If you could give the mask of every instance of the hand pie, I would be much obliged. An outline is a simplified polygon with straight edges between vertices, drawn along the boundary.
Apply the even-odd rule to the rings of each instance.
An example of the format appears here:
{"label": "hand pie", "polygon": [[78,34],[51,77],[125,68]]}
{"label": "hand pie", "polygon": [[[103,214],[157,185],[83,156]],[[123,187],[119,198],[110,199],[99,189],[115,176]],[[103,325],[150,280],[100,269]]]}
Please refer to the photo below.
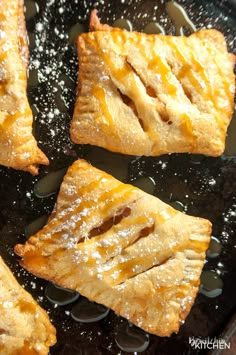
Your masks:
{"label": "hand pie", "polygon": [[31,110],[26,95],[27,77],[28,51],[23,9],[23,1],[13,0],[6,1],[0,0],[0,164],[6,166],[21,170],[29,171],[34,175],[38,173],[38,164],[48,164],[48,159],[41,150],[37,147],[37,143],[32,134],[32,123],[33,119]]}
{"label": "hand pie", "polygon": [[54,345],[56,341],[56,332],[49,320],[47,314],[34,300],[29,293],[24,290],[18,283],[9,269],[0,256],[0,341],[0,354],[9,355],[24,354],[41,355],[48,354],[50,346]]}
{"label": "hand pie", "polygon": [[226,132],[232,116],[234,99],[234,76],[233,69],[235,57],[227,52],[226,44],[223,35],[216,30],[202,30],[187,37],[153,35],[116,29],[100,24],[95,12],[91,12],[91,28],[94,32],[81,34],[78,39],[79,71],[78,96],[76,102],[70,130],[72,141],[76,143],[97,145],[112,151],[133,155],[141,155],[154,156],[167,153],[183,152],[198,153],[214,156],[220,156],[224,151]]}
{"label": "hand pie", "polygon": [[20,264],[35,275],[52,281],[61,286],[76,290],[93,301],[103,304],[148,332],[163,336],[168,336],[179,330],[180,325],[188,315],[198,290],[200,276],[211,233],[211,223],[204,219],[188,216],[172,208],[158,199],[130,185],[122,183],[106,173],[93,167],[83,160],[78,160],[69,169],[61,186],[56,206],[49,223],[23,245],[17,244],[14,251],[22,257]]}

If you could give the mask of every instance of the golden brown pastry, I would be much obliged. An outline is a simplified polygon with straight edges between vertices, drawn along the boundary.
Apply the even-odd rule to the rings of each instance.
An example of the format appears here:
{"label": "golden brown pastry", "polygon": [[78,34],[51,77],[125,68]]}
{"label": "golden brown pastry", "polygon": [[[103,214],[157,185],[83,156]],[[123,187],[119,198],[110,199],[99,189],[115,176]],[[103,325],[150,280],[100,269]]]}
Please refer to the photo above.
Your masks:
{"label": "golden brown pastry", "polygon": [[24,20],[23,5],[23,1],[13,0],[6,1],[0,0],[0,164],[6,166],[16,169],[28,171],[34,175],[38,173],[38,164],[48,164],[48,159],[41,150],[37,147],[37,143],[32,133],[32,125],[33,119],[31,110],[26,96],[27,78],[28,52],[27,40]]}
{"label": "golden brown pastry", "polygon": [[179,37],[147,34],[116,29],[100,24],[95,11],[91,16],[91,28],[94,32],[81,34],[78,39],[79,73],[78,96],[76,102],[70,130],[72,140],[76,143],[97,145],[113,151],[133,155],[150,155],[154,156],[166,153],[183,152],[200,153],[212,156],[219,156],[224,152],[226,132],[233,113],[234,91],[234,77],[233,68],[235,61],[235,57],[227,52],[225,40],[222,34],[214,29],[202,30],[187,37]]}
{"label": "golden brown pastry", "polygon": [[130,185],[122,183],[106,173],[93,167],[83,160],[78,160],[69,169],[61,186],[56,206],[51,218],[46,226],[23,245],[17,244],[14,251],[22,257],[20,264],[35,275],[52,281],[61,286],[75,290],[92,300],[105,305],[148,332],[167,337],[174,332],[178,332],[180,325],[188,315],[198,290],[200,276],[211,231],[211,223],[204,219],[188,216],[172,208],[158,199]]}
{"label": "golden brown pastry", "polygon": [[24,290],[18,283],[9,269],[5,264],[2,258],[0,256],[0,354],[9,355],[25,355],[29,354],[36,355],[46,355],[49,351],[49,347],[55,344],[56,340],[56,333],[55,329],[50,322],[47,314],[34,300],[29,293]]}

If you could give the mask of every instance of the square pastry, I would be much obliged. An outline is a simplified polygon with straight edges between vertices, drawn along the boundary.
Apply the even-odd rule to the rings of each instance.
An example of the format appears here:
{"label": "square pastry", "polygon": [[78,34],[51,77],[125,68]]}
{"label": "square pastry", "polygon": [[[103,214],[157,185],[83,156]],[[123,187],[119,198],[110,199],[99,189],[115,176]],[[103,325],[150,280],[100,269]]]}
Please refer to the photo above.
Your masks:
{"label": "square pastry", "polygon": [[56,206],[48,223],[44,228],[34,235],[23,245],[17,244],[14,251],[22,257],[20,264],[29,271],[38,276],[52,281],[61,286],[75,290],[91,300],[106,306],[148,332],[163,336],[168,336],[178,331],[188,314],[194,302],[198,290],[200,277],[211,234],[211,223],[205,219],[189,216],[174,209],[157,198],[142,191],[131,185],[122,183],[110,175],[93,167],[84,160],[78,160],[69,168],[61,186]]}
{"label": "square pastry", "polygon": [[28,102],[26,90],[27,84],[28,49],[26,29],[25,29],[23,1],[13,0],[6,1],[0,0],[0,164],[9,167],[16,169],[28,171],[34,175],[38,173],[38,164],[49,164],[48,160],[44,153],[38,148],[37,143],[32,133],[33,116]]}
{"label": "square pastry", "polygon": [[97,145],[112,151],[133,155],[156,156],[162,154],[180,152],[198,153],[214,156],[220,156],[224,151],[227,128],[232,117],[234,102],[234,76],[233,69],[235,61],[235,57],[227,52],[227,46],[223,35],[215,29],[201,30],[187,37],[183,36],[176,36],[153,35],[122,30],[103,25],[99,21],[96,12],[92,12],[90,26],[93,32],[85,33],[78,37],[79,74],[78,93],[70,130],[72,140],[76,143]]}

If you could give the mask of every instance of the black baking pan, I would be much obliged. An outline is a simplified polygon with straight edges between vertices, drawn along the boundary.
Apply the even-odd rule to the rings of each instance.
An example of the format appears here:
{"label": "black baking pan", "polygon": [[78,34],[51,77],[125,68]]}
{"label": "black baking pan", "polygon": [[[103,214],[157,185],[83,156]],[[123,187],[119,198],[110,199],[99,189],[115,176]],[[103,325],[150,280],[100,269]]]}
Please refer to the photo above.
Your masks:
{"label": "black baking pan", "polygon": [[[236,10],[235,1],[208,1],[178,0],[180,7],[172,14],[166,9],[167,1],[155,0],[120,0],[110,1],[54,0],[40,1],[26,0],[26,21],[30,47],[30,58],[28,95],[35,119],[34,132],[42,149],[50,159],[50,167],[41,167],[39,176],[33,178],[30,174],[0,167],[0,253],[19,281],[48,312],[51,319],[57,330],[57,343],[51,350],[51,354],[61,355],[94,354],[165,354],[203,354],[211,350],[212,339],[219,340],[225,339],[226,346],[230,341],[230,336],[225,338],[225,334],[233,334],[234,321],[223,331],[236,310],[236,144],[235,140],[236,128],[236,118],[234,117],[229,129],[225,153],[222,157],[212,158],[201,155],[175,154],[158,157],[134,157],[115,154],[96,147],[72,145],[68,131],[75,101],[77,76],[77,56],[74,41],[79,32],[88,31],[88,21],[91,10],[96,8],[103,23],[114,24],[138,31],[159,31],[174,35],[181,31],[187,35],[195,29],[216,28],[225,35],[229,51],[234,52],[236,33]],[[26,238],[44,223],[53,208],[61,179],[67,168],[75,159],[83,157],[96,166],[109,172],[123,181],[132,183],[186,213],[209,219],[213,224],[213,235],[202,277],[200,291],[189,315],[178,334],[166,339],[144,333],[110,311],[68,291],[58,290],[51,284],[29,274],[19,266],[13,248],[16,243],[24,242]],[[198,347],[196,339],[203,345]],[[222,351],[219,344],[217,354]]]}

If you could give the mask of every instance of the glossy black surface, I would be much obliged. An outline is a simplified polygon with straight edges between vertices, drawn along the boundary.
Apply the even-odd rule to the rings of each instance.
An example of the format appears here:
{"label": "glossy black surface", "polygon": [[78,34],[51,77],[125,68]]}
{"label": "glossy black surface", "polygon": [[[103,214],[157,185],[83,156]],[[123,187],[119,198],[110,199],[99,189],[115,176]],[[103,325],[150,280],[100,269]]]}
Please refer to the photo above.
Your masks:
{"label": "glossy black surface", "polygon": [[[56,198],[56,193],[44,198],[36,197],[33,191],[36,182],[50,172],[69,166],[78,157],[88,158],[94,165],[108,171],[122,180],[131,182],[145,176],[155,182],[154,194],[169,204],[180,204],[186,213],[210,219],[213,224],[213,235],[220,240],[222,247],[220,254],[215,258],[209,258],[205,266],[205,270],[218,271],[223,282],[223,293],[215,298],[209,298],[199,294],[188,318],[178,334],[169,338],[149,337],[150,344],[142,354],[152,355],[179,354],[198,354],[189,346],[189,336],[202,337],[217,336],[235,310],[236,302],[236,285],[235,281],[236,263],[236,166],[234,133],[230,132],[227,151],[232,155],[216,158],[176,154],[154,158],[128,157],[110,153],[98,148],[74,146],[70,141],[68,130],[74,106],[77,75],[77,55],[69,35],[71,27],[79,22],[84,28],[88,28],[88,17],[91,10],[96,7],[103,22],[113,24],[116,19],[123,17],[132,23],[133,29],[142,31],[150,21],[158,22],[170,34],[174,34],[174,27],[165,12],[165,1],[140,0],[122,1],[103,1],[50,0],[43,2],[39,0],[37,13],[27,21],[31,47],[31,56],[29,72],[29,98],[35,117],[34,131],[42,148],[50,159],[50,167],[41,167],[39,177],[33,177],[26,173],[0,167],[0,253],[17,278],[48,312],[57,330],[58,343],[51,350],[51,354],[59,355],[96,354],[126,354],[120,350],[115,340],[124,322],[122,318],[115,316],[112,311],[101,321],[91,324],[84,324],[73,320],[70,314],[73,304],[57,307],[48,301],[44,293],[47,283],[30,275],[19,266],[13,251],[14,244],[25,241],[24,231],[26,226],[35,219],[51,212]],[[190,18],[198,29],[209,26],[217,28],[224,33],[230,50],[235,50],[235,36],[236,16],[234,6],[226,1],[190,1],[177,1],[183,5]]]}
{"label": "glossy black surface", "polygon": [[54,304],[56,304],[60,306],[64,306],[66,305],[74,302],[77,301],[80,295],[76,292],[68,289],[62,288],[58,286],[53,284],[54,283],[49,282],[45,288],[45,295],[50,302]]}
{"label": "glossy black surface", "polygon": [[79,322],[86,323],[92,323],[97,322],[103,319],[108,315],[109,311],[105,306],[92,302],[85,298],[83,299],[82,299],[74,305],[71,311],[71,315],[73,319]]}

